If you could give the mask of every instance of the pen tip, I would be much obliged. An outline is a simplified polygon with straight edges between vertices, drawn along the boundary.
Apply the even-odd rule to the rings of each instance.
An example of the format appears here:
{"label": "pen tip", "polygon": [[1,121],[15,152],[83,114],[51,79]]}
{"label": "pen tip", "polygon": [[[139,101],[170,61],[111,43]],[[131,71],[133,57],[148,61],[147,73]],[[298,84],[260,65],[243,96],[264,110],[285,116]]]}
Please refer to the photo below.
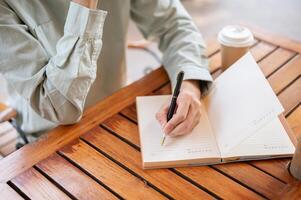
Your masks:
{"label": "pen tip", "polygon": [[163,137],[161,141],[161,146],[163,146],[165,139],[165,137]]}

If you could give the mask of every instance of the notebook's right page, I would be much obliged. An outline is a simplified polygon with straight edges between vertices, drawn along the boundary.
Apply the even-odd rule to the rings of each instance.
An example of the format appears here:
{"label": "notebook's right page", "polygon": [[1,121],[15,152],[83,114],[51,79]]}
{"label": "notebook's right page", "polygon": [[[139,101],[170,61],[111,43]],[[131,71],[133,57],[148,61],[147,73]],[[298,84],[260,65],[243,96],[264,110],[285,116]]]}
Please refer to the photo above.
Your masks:
{"label": "notebook's right page", "polygon": [[230,158],[239,158],[240,160],[247,159],[263,159],[275,157],[285,157],[290,156],[295,152],[295,148],[278,117],[274,119],[258,130],[248,138],[241,143],[230,151],[227,155],[223,155],[225,159]]}
{"label": "notebook's right page", "polygon": [[214,81],[213,85],[204,99],[204,101],[208,116],[216,137],[222,156],[228,154],[229,151],[240,144],[244,140],[249,137],[261,127],[262,127],[283,112],[283,109],[277,97],[274,93],[268,82],[265,78],[259,67],[250,53],[248,53],[244,56],[223,73]]}

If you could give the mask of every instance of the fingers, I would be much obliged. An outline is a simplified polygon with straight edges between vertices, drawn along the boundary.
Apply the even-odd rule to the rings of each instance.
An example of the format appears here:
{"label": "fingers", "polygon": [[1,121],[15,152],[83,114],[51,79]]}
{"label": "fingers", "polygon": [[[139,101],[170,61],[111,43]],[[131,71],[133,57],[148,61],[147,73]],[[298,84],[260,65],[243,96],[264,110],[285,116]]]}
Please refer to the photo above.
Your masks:
{"label": "fingers", "polygon": [[181,92],[177,100],[177,107],[176,112],[170,121],[167,122],[167,115],[169,107],[170,101],[169,99],[162,107],[161,107],[159,111],[156,115],[156,118],[159,122],[165,134],[172,136],[182,135],[185,134],[190,133],[193,129],[198,123],[200,119],[201,113],[201,106],[200,99],[188,92]]}
{"label": "fingers", "polygon": [[165,125],[163,132],[164,130],[165,134],[169,134],[177,125],[181,123],[186,119],[189,109],[189,107],[191,103],[191,97],[183,93],[182,95],[180,94],[177,100],[177,108],[176,112],[169,122]]}
{"label": "fingers", "polygon": [[159,111],[156,114],[156,118],[159,122],[162,128],[164,127],[167,122],[167,116],[169,105],[169,101],[170,101],[169,99],[166,103],[165,101],[165,104],[163,104]]}
{"label": "fingers", "polygon": [[171,131],[170,131],[168,135],[171,136],[175,136],[182,135],[190,133],[193,129],[199,122],[201,116],[201,112],[200,108],[201,106],[200,101],[196,100],[197,101],[192,100],[190,104],[188,113],[186,118],[180,123]]}

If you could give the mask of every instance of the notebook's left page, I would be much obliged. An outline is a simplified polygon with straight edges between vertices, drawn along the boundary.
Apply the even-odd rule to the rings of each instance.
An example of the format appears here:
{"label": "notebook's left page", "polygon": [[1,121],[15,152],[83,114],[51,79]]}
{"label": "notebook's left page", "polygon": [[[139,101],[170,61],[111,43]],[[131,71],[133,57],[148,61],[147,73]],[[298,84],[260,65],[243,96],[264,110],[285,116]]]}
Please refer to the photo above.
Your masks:
{"label": "notebook's left page", "polygon": [[204,164],[215,163],[220,159],[220,154],[216,142],[215,137],[213,133],[206,113],[204,107],[202,107],[202,116],[199,124],[195,127],[191,133],[183,136],[173,137],[167,137],[163,146],[161,146],[161,141],[163,134],[162,128],[155,117],[156,113],[169,97],[167,94],[163,96],[155,96],[137,97],[137,111],[138,115],[140,139],[144,168],[170,167],[174,167],[180,165],[186,165],[203,164],[198,162],[204,162]]}

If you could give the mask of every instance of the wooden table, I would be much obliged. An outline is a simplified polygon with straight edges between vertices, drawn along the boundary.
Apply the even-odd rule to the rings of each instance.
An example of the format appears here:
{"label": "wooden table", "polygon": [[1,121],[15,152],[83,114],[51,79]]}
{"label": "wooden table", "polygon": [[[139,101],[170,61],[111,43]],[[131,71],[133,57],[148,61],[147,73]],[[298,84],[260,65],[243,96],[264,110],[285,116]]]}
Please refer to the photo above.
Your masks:
{"label": "wooden table", "polygon": [[[142,170],[135,104],[135,97],[141,95],[170,93],[170,86],[167,75],[163,69],[159,68],[140,80],[126,87],[87,110],[79,123],[72,126],[60,126],[38,142],[26,146],[0,161],[0,198],[7,199],[29,198],[34,199],[111,199],[121,198],[132,199],[205,199],[220,198],[231,199],[246,198],[251,199],[274,198],[278,197],[291,199],[300,197],[301,185],[288,174],[286,167],[290,159],[277,159],[265,161],[257,161],[198,167],[151,170]],[[251,51],[284,107],[286,119],[296,136],[301,133],[301,77],[301,44],[265,33],[261,32],[255,34],[257,39]],[[208,55],[210,56],[210,63],[211,71],[214,77],[219,76],[220,56],[218,43],[214,41],[209,43]]]}

